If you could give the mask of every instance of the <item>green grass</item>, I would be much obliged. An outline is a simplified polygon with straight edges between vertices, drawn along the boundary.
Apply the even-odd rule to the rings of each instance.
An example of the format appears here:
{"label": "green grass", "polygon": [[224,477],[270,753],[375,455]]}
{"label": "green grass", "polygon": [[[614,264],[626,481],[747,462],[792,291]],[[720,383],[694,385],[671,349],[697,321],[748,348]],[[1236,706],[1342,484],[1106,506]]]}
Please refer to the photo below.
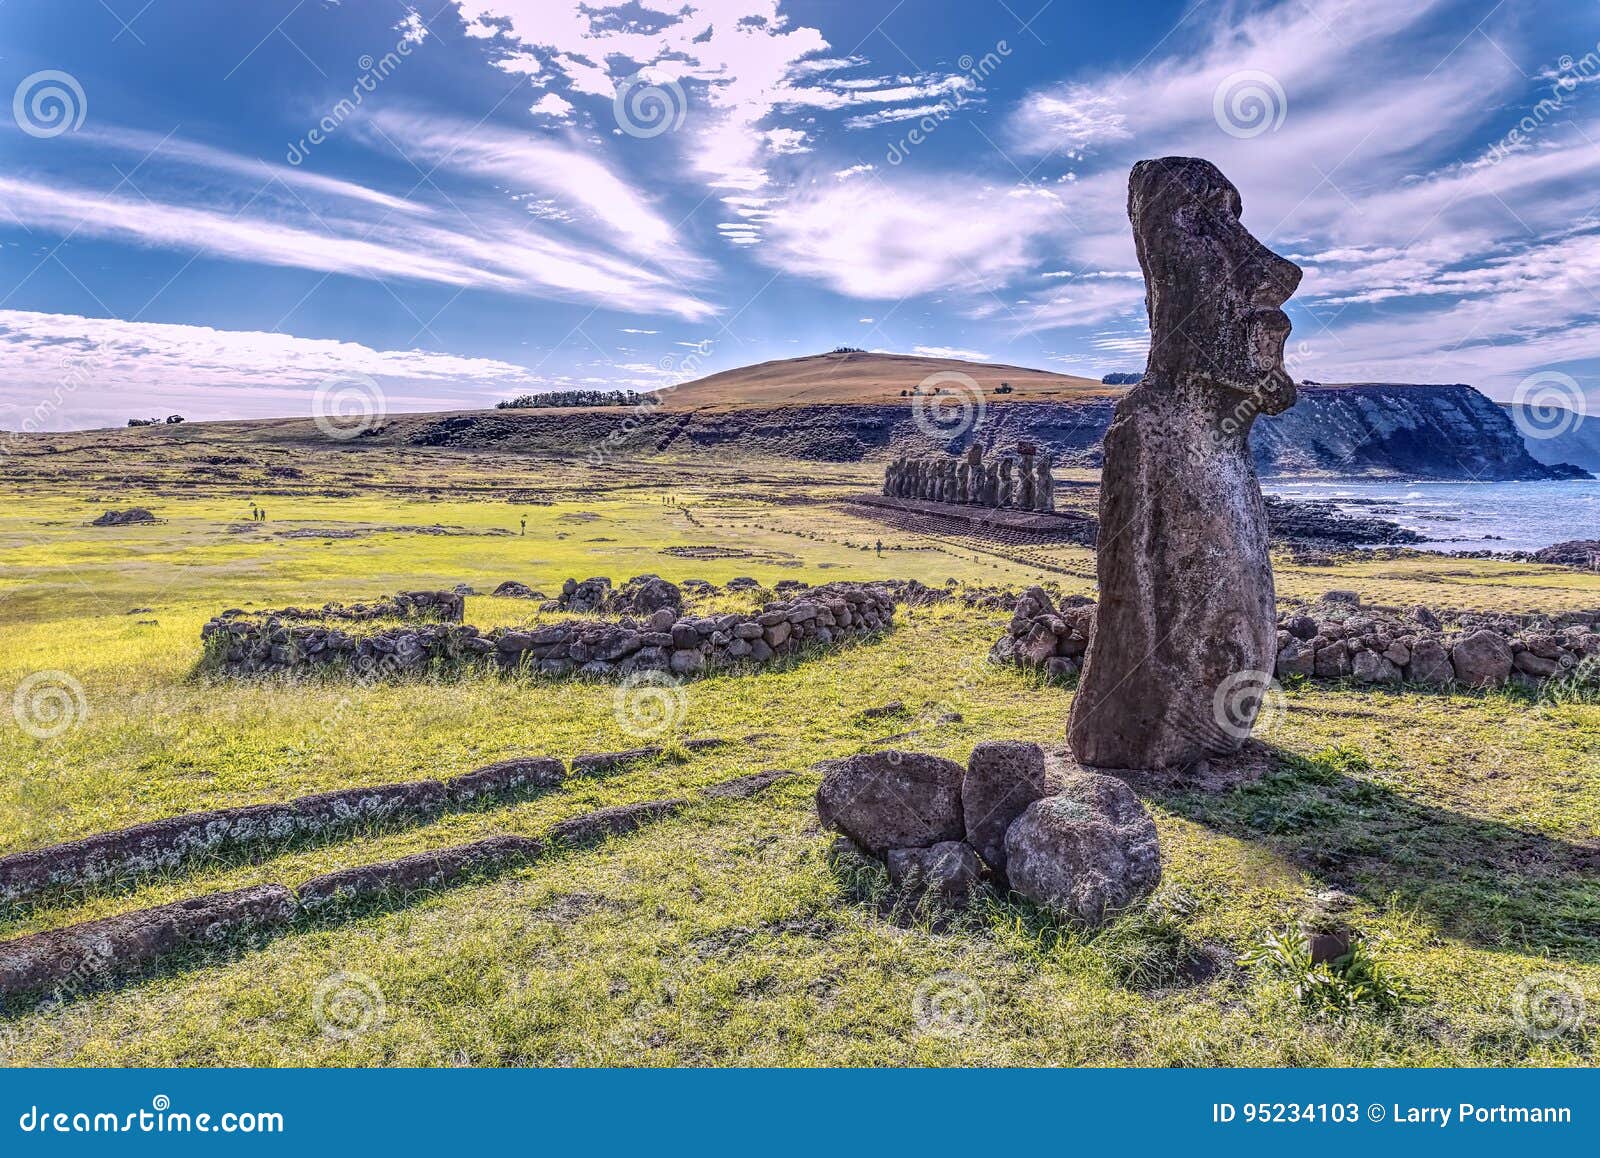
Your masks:
{"label": "green grass", "polygon": [[[6,938],[254,882],[297,883],[323,872],[503,833],[532,834],[596,806],[666,797],[767,767],[802,773],[751,800],[707,802],[636,834],[452,890],[297,927],[283,937],[198,958],[139,982],[0,1023],[0,1058],[21,1064],[365,1064],[1591,1065],[1600,1044],[1600,705],[1515,696],[1292,687],[1269,737],[1280,767],[1264,781],[1223,794],[1171,793],[1146,797],[1162,835],[1166,877],[1154,902],[1091,936],[995,898],[961,916],[893,908],[881,868],[831,859],[812,804],[816,760],[887,744],[963,758],[982,739],[1021,738],[1059,746],[1072,691],[981,662],[1007,616],[946,605],[900,612],[894,633],[756,675],[722,675],[687,685],[671,737],[722,735],[738,743],[407,828],[282,849],[0,916]],[[267,526],[232,532],[257,492],[184,480],[190,443],[114,493],[58,478],[12,476],[0,510],[0,703],[33,672],[65,672],[83,688],[77,725],[47,740],[0,721],[0,849],[25,848],[200,808],[268,801],[335,787],[455,774],[506,756],[633,748],[608,686],[489,676],[368,686],[318,682],[213,683],[194,677],[201,623],[221,609],[303,605],[468,582],[483,591],[508,578],[550,591],[564,578],[656,572],[671,579],[908,577],[1018,586],[1048,577],[1070,591],[1092,591],[1092,559],[1078,547],[1016,553],[889,531],[829,504],[865,482],[864,468],[824,468],[797,484],[784,463],[745,473],[626,464],[604,480],[560,462],[499,463],[504,486],[542,489],[549,506],[468,493],[483,464],[434,452],[407,462],[349,451],[297,458],[311,478],[266,498]],[[1375,599],[1468,608],[1600,604],[1594,577],[1547,568],[1432,560],[1279,571],[1286,597],[1350,586]],[[1269,934],[1295,927],[1319,889],[1348,891],[1364,952],[1415,1001],[1313,1009],[1280,974],[1237,964]],[[1519,982],[1554,972],[1588,996],[1587,1022],[1545,1039],[1522,1032],[1511,1011]],[[383,1017],[355,1038],[330,1037],[315,1019],[316,995],[342,973],[367,977],[382,995]],[[279,538],[281,530],[442,525],[480,532],[515,530],[526,513],[528,535],[376,533],[347,539]],[[537,619],[530,602],[469,596],[466,618],[481,627]],[[331,497],[351,474],[400,484],[426,466],[437,500],[406,489]],[[155,527],[86,528],[102,506],[147,505],[170,521]],[[665,547],[731,548],[736,558],[686,559]],[[908,712],[870,720],[861,711],[894,699]]]}

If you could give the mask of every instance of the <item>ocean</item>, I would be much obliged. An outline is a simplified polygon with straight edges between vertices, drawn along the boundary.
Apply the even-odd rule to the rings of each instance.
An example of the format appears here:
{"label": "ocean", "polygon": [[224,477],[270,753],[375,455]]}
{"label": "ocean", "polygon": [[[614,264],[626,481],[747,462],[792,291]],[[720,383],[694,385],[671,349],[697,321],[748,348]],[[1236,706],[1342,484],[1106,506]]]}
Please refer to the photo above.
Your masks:
{"label": "ocean", "polygon": [[1600,480],[1517,482],[1382,482],[1345,480],[1281,481],[1269,479],[1263,481],[1263,491],[1289,499],[1331,500],[1347,513],[1374,515],[1422,533],[1430,540],[1418,548],[1448,552],[1536,550],[1564,540],[1600,538]]}

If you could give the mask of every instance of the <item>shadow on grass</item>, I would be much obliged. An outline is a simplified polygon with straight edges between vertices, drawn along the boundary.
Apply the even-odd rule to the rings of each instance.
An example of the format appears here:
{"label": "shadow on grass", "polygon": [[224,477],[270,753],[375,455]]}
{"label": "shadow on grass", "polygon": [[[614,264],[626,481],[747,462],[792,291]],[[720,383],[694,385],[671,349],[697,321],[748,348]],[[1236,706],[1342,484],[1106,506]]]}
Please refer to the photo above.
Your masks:
{"label": "shadow on grass", "polygon": [[1424,914],[1442,932],[1482,948],[1551,954],[1600,961],[1600,843],[1575,844],[1501,821],[1479,818],[1420,802],[1366,777],[1368,762],[1354,749],[1332,748],[1309,760],[1276,748],[1271,751],[1274,769],[1259,781],[1220,794],[1186,790],[1151,791],[1148,797],[1171,811],[1227,835],[1264,844],[1329,884],[1377,904],[1392,904]]}

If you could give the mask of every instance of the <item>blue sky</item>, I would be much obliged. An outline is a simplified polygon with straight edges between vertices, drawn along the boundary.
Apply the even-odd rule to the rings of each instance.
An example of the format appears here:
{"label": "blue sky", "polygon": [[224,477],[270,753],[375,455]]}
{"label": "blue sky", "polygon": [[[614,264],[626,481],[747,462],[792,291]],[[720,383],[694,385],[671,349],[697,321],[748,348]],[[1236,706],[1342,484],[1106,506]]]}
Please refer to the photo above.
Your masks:
{"label": "blue sky", "polygon": [[469,406],[540,388],[659,386],[733,366],[849,345],[1009,362],[1088,375],[1142,368],[1147,333],[1124,207],[1127,167],[1142,156],[1182,153],[1210,157],[1241,187],[1249,227],[1308,271],[1291,308],[1290,368],[1312,380],[1469,381],[1499,399],[1568,379],[1600,407],[1600,102],[1600,18],[1571,0],[1291,0],[1285,3],[1029,0],[653,0],[580,6],[549,0],[258,0],[9,0],[0,11],[0,236],[0,428],[55,429],[176,411],[195,418],[308,414],[328,381],[370,380],[393,411]]}

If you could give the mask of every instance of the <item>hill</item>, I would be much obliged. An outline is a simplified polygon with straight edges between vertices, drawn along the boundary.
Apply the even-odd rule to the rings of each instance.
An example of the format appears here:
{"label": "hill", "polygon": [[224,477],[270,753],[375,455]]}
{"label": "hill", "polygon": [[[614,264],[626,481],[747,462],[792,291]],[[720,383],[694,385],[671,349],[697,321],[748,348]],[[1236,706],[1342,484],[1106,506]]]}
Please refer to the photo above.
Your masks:
{"label": "hill", "polygon": [[[841,352],[770,361],[709,375],[662,391],[663,404],[673,409],[841,403],[858,404],[876,403],[899,404],[903,395],[936,374],[960,375],[972,380],[988,394],[1007,384],[1012,390],[1000,397],[1035,400],[1113,396],[1114,390],[1093,379],[1004,364],[977,363],[955,359],[868,352]],[[954,388],[958,383],[954,379],[944,384]]]}

